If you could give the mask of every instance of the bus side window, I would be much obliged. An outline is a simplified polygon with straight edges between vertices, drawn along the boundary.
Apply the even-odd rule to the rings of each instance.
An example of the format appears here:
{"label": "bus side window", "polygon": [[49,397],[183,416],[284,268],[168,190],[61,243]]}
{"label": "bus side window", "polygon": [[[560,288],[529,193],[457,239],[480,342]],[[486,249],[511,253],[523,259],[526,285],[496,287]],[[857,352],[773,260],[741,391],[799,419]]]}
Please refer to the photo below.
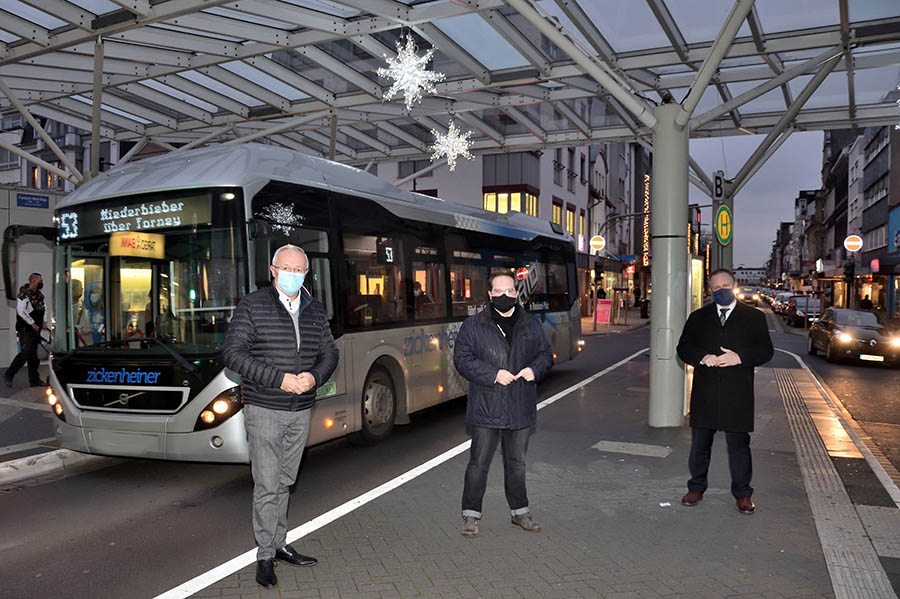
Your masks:
{"label": "bus side window", "polygon": [[487,266],[454,261],[450,266],[450,271],[452,302],[452,316],[472,316],[488,303],[487,289],[487,282],[489,275],[489,270]]}
{"label": "bus side window", "polygon": [[547,288],[550,306],[550,309],[554,311],[565,310],[569,309],[568,293],[567,274],[566,265],[557,263],[548,263],[546,266],[548,275],[547,280]]}
{"label": "bus side window", "polygon": [[438,262],[413,262],[412,268],[413,276],[413,290],[414,318],[418,320],[446,317],[447,311],[445,300],[444,265]]}
{"label": "bus side window", "polygon": [[404,255],[401,241],[395,238],[344,233],[344,287],[346,291],[346,324],[351,327],[369,327],[388,322],[406,321],[406,291],[403,278]]}

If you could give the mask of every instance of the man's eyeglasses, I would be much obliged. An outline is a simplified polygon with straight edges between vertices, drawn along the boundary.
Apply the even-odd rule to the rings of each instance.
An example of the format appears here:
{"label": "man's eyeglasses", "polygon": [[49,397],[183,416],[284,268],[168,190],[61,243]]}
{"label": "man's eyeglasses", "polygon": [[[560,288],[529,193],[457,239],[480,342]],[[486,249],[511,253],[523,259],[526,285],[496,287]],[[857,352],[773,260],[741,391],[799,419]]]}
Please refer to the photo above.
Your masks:
{"label": "man's eyeglasses", "polygon": [[514,288],[510,288],[506,289],[491,289],[489,293],[493,296],[507,295],[508,296],[513,297],[517,295],[517,290]]}
{"label": "man's eyeglasses", "polygon": [[274,266],[275,269],[281,272],[289,272],[299,274],[304,274],[308,273],[308,269],[294,268],[287,267],[283,266]]}

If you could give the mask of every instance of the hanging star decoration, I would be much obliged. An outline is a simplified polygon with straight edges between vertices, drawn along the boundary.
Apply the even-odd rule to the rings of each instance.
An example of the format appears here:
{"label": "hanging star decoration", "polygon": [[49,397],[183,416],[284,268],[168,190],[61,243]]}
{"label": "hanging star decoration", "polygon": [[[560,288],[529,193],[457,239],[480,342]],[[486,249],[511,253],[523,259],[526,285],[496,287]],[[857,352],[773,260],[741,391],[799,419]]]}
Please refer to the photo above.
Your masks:
{"label": "hanging star decoration", "polygon": [[405,47],[401,43],[401,39],[396,42],[398,53],[396,59],[383,55],[389,67],[377,69],[377,74],[381,77],[394,79],[394,82],[385,95],[384,100],[392,99],[395,94],[402,90],[405,96],[406,109],[411,110],[413,104],[421,101],[423,92],[430,94],[436,93],[434,82],[443,81],[445,74],[427,70],[426,66],[437,48],[432,47],[421,57],[417,55],[417,47],[412,35],[407,35]]}
{"label": "hanging star decoration", "polygon": [[435,142],[431,148],[433,152],[431,162],[445,155],[451,172],[455,169],[457,156],[461,156],[471,161],[474,157],[468,150],[472,144],[469,138],[475,134],[469,130],[460,136],[460,130],[456,127],[455,122],[451,121],[446,136],[433,128],[430,133],[435,137]]}
{"label": "hanging star decoration", "polygon": [[286,236],[290,235],[295,227],[299,227],[302,223],[303,217],[293,212],[292,206],[280,203],[274,203],[266,206],[259,211],[258,215],[269,222],[273,231],[281,233]]}

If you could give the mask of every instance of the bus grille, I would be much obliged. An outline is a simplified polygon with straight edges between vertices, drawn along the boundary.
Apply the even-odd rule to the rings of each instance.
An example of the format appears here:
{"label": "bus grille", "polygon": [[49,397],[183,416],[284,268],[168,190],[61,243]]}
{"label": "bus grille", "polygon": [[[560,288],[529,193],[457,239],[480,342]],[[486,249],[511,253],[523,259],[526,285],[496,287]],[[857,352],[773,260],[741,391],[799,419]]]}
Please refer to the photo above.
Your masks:
{"label": "bus grille", "polygon": [[82,409],[89,410],[127,412],[174,413],[182,407],[187,398],[187,389],[164,390],[160,389],[143,389],[84,387],[71,386],[71,392],[75,403]]}

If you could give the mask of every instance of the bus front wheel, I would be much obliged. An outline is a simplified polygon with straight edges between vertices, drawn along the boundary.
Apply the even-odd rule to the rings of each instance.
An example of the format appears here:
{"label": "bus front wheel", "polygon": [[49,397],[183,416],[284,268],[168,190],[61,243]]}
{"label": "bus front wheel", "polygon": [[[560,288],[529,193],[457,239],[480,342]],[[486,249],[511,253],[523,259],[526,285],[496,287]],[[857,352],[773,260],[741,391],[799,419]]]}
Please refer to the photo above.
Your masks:
{"label": "bus front wheel", "polygon": [[393,428],[396,416],[396,395],[394,383],[388,371],[380,367],[375,367],[369,372],[363,387],[361,406],[362,425],[360,430],[349,438],[353,441],[362,444],[376,444],[389,436]]}

